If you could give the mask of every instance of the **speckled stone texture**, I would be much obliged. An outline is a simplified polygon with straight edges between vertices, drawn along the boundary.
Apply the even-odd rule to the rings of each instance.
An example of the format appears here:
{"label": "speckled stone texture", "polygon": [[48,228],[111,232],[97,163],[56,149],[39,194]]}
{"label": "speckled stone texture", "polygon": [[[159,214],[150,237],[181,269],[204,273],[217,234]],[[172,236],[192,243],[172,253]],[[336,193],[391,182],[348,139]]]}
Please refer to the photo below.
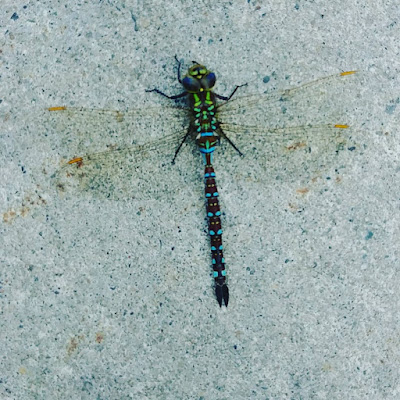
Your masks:
{"label": "speckled stone texture", "polygon": [[[395,2],[291,1],[74,1],[1,1],[0,90],[1,179],[0,290],[0,400],[59,399],[168,399],[222,400],[399,399],[399,181],[399,39],[398,6]],[[187,123],[168,107],[184,106],[144,91],[156,87],[169,94],[179,94],[174,54],[188,67],[194,59],[217,72],[217,92],[227,96],[237,84],[249,83],[236,97],[251,95],[266,100],[260,107],[232,113],[230,121],[257,127],[259,134],[248,139],[243,131],[231,132],[246,153],[242,159],[225,142],[216,151],[215,162],[224,231],[224,249],[230,292],[229,308],[220,308],[215,300],[203,196],[203,160],[190,142],[171,166],[176,140],[168,143],[168,138],[185,134]],[[56,106],[139,111],[123,115],[92,111],[49,113],[46,108]],[[321,82],[298,91],[280,91],[347,70],[359,70],[355,76]],[[100,152],[99,162],[60,170],[68,159]],[[338,136],[318,124],[347,124],[352,127]],[[161,138],[157,145],[138,153],[135,146]],[[287,128],[267,132],[267,128]]]}

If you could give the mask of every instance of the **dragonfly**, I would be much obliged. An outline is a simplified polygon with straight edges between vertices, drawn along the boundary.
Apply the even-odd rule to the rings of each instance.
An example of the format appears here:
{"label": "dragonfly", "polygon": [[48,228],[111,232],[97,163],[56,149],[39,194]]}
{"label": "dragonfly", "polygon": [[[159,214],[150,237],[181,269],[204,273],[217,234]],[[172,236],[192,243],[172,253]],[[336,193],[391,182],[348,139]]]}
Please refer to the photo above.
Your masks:
{"label": "dragonfly", "polygon": [[[208,233],[210,239],[212,275],[214,279],[215,295],[220,307],[228,306],[229,298],[225,258],[223,253],[221,211],[214,164],[214,152],[221,141],[225,141],[240,158],[246,156],[245,150],[254,146],[254,141],[288,138],[292,140],[303,140],[308,137],[320,137],[328,141],[350,126],[343,123],[307,123],[289,126],[268,126],[265,121],[267,108],[270,115],[287,114],[291,104],[297,104],[297,111],[313,96],[304,99],[304,94],[310,89],[313,93],[320,87],[330,82],[336,82],[356,73],[356,71],[347,71],[320,78],[297,87],[275,92],[240,96],[238,94],[246,84],[236,86],[228,96],[220,95],[214,90],[216,83],[216,74],[205,66],[194,61],[182,78],[181,74],[182,63],[175,57],[177,64],[177,79],[183,90],[180,94],[168,95],[156,87],[145,91],[175,101],[174,106],[164,106],[160,108],[136,109],[124,112],[120,111],[61,106],[48,108],[49,112],[67,115],[71,124],[75,115],[94,115],[98,117],[111,118],[118,122],[129,121],[147,131],[146,119],[162,123],[179,123],[182,129],[154,140],[147,140],[140,144],[121,146],[105,151],[73,157],[54,174],[59,190],[76,192],[104,191],[105,197],[114,198],[119,191],[118,182],[125,182],[131,179],[135,195],[140,197],[141,190],[151,196],[147,190],[151,185],[151,177],[142,175],[144,169],[151,175],[159,157],[170,157],[169,162],[162,164],[165,177],[169,176],[182,149],[189,141],[194,142],[201,154],[204,166],[205,199]],[[163,187],[154,188],[158,195],[171,189],[166,178]],[[176,104],[181,98],[187,102],[185,108]],[[241,123],[251,118],[256,124]],[[126,175],[126,168],[138,171]],[[299,141],[294,146],[303,146],[304,142]],[[153,173],[160,173],[160,168]],[[113,176],[113,170],[118,176]]]}

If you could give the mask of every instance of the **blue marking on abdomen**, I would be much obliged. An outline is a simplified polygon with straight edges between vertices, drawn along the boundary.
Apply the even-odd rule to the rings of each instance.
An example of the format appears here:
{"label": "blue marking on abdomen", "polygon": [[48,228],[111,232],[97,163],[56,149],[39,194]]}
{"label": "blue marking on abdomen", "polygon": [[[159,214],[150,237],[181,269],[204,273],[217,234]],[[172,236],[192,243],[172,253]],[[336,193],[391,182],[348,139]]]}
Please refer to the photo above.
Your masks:
{"label": "blue marking on abdomen", "polygon": [[214,147],[211,147],[208,149],[203,148],[199,148],[200,152],[205,154],[212,153],[215,149],[215,145]]}

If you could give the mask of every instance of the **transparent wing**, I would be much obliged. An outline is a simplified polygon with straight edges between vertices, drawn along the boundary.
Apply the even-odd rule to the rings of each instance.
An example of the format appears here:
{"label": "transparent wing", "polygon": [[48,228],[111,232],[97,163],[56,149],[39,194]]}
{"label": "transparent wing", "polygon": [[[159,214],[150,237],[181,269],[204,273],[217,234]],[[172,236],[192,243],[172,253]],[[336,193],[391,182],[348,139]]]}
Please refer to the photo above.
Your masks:
{"label": "transparent wing", "polygon": [[[176,150],[186,134],[189,121],[187,109],[176,107],[160,107],[129,110],[125,112],[113,110],[75,107],[52,107],[48,109],[49,127],[49,136],[57,139],[57,149],[67,149],[66,159],[73,159],[65,163],[53,176],[53,182],[62,196],[87,196],[97,198],[118,200],[125,199],[155,199],[161,192],[172,195],[178,185],[185,184],[185,173],[180,166],[171,164]],[[175,133],[170,133],[173,128]],[[85,149],[88,154],[84,155]]]}
{"label": "transparent wing", "polygon": [[323,124],[315,125],[311,124],[294,126],[271,128],[261,128],[258,126],[227,124],[221,124],[224,133],[238,148],[243,153],[258,147],[265,148],[265,157],[268,157],[268,149],[273,148],[277,151],[282,150],[292,150],[306,147],[310,148],[314,146],[321,147],[325,147],[330,144],[336,146],[336,150],[341,149],[345,144],[350,136],[351,129],[348,125],[328,124]]}
{"label": "transparent wing", "polygon": [[[216,154],[216,160],[222,164],[224,169],[227,174],[245,182],[259,183],[269,181],[274,185],[279,181],[287,183],[292,182],[300,187],[307,187],[311,182],[319,181],[321,177],[327,177],[334,171],[338,171],[343,168],[344,152],[349,152],[353,147],[351,140],[351,129],[330,124],[295,126],[259,129],[255,131],[253,126],[240,126],[227,124],[222,127],[227,136],[245,156],[241,157],[226,140],[221,139],[221,149]],[[228,162],[218,161],[222,158],[230,160]]]}
{"label": "transparent wing", "polygon": [[273,115],[286,113],[291,106],[295,106],[296,110],[315,104],[317,99],[328,93],[330,98],[337,96],[337,91],[358,82],[362,74],[357,71],[347,71],[316,79],[296,87],[275,91],[271,93],[265,93],[236,96],[224,103],[218,105],[218,116],[221,120],[226,122],[231,120],[239,114],[245,113],[247,116],[262,109],[264,113]]}
{"label": "transparent wing", "polygon": [[84,195],[95,198],[115,200],[125,200],[129,199],[146,200],[164,198],[169,195],[179,194],[180,187],[187,185],[193,180],[193,173],[196,169],[193,163],[194,158],[184,149],[189,146],[184,146],[181,157],[191,159],[186,161],[185,168],[179,162],[172,164],[174,153],[186,134],[186,131],[168,135],[161,139],[140,145],[122,147],[77,157],[65,163],[52,177],[54,184],[61,195],[74,196]]}
{"label": "transparent wing", "polygon": [[171,132],[171,126],[177,131],[185,129],[188,125],[190,116],[187,109],[176,107],[157,107],[136,109],[124,112],[115,110],[66,107],[49,107],[47,114],[50,125],[55,137],[59,138],[58,148],[68,147],[73,149],[75,154],[82,154],[82,148],[90,148],[93,152],[97,152],[104,148],[104,143],[111,143],[116,147],[138,144],[142,142],[155,140],[163,136],[164,132]]}
{"label": "transparent wing", "polygon": [[[218,107],[218,116],[222,130],[244,155],[256,153],[257,161],[264,165],[271,165],[270,161],[276,158],[276,154],[288,156],[289,165],[285,168],[277,158],[274,165],[281,165],[282,170],[293,171],[290,153],[303,153],[304,160],[312,158],[315,162],[319,155],[322,164],[335,157],[338,151],[344,149],[352,130],[347,123],[350,118],[349,109],[343,100],[343,90],[353,90],[353,86],[349,84],[349,79],[355,76],[355,71],[351,71],[321,78],[297,87],[268,94],[262,94],[239,97],[223,104]],[[353,83],[359,84],[359,80]]]}
{"label": "transparent wing", "polygon": [[349,132],[351,131],[347,125],[333,124],[311,124],[272,128],[247,125],[225,124],[221,124],[224,133],[243,153],[257,145],[262,145],[267,148],[271,146],[276,146],[287,149],[294,148],[316,145],[325,145],[331,142],[339,141],[343,145],[346,141]]}
{"label": "transparent wing", "polygon": [[102,109],[79,107],[56,106],[54,107],[49,107],[48,111],[55,113],[61,113],[73,117],[77,115],[81,115],[87,118],[92,118],[95,116],[102,118],[102,117],[119,122],[134,120],[136,121],[138,117],[142,118],[147,116],[153,118],[161,117],[167,119],[173,119],[171,120],[181,119],[188,114],[188,108],[176,106],[145,107],[123,111],[122,110]]}
{"label": "transparent wing", "polygon": [[[257,181],[273,176],[286,181],[307,182],[314,179],[340,162],[338,156],[343,150],[352,148],[351,137],[352,128],[347,125],[352,119],[350,113],[351,106],[345,103],[344,98],[352,100],[354,96],[344,96],[343,91],[355,91],[353,84],[359,85],[359,79],[349,83],[356,74],[352,71],[321,78],[297,87],[268,94],[261,94],[239,97],[223,104],[218,109],[218,117],[222,130],[244,155],[243,159],[238,161],[247,178],[252,175]],[[229,143],[224,143],[224,152],[229,146],[233,150]]]}

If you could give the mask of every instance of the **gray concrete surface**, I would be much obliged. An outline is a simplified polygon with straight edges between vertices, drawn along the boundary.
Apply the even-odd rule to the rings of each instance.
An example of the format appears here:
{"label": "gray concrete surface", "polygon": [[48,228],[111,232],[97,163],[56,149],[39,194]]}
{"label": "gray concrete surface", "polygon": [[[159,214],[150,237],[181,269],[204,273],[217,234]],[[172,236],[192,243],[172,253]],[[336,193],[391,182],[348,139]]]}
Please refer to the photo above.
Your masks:
{"label": "gray concrete surface", "polygon": [[[0,17],[1,32],[0,123],[1,144],[0,341],[0,399],[400,399],[399,354],[399,35],[398,5],[390,2],[292,1],[263,2],[159,1],[46,1],[28,2],[4,0]],[[234,136],[247,155],[242,159],[224,143],[217,151],[215,164],[223,212],[224,239],[231,297],[229,307],[220,309],[214,297],[203,195],[202,162],[194,147],[186,146],[173,168],[169,163],[175,147],[159,146],[156,152],[141,153],[135,165],[131,146],[184,131],[186,122],[170,113],[171,102],[144,90],[155,86],[171,94],[179,93],[174,58],[175,53],[187,66],[195,59],[217,72],[219,93],[228,94],[235,85],[247,82],[237,101],[254,92],[260,97],[343,71],[359,70],[354,76],[327,80],[292,93],[280,102],[280,95],[241,115],[233,114],[233,121],[261,127],[289,127],[308,124],[343,123],[351,125],[340,137],[327,130],[287,130],[288,135]],[[103,113],[49,113],[45,108],[58,105],[119,110],[141,109],[121,122]],[[100,157],[94,168],[83,164],[78,182],[62,165],[74,156],[125,148]]]}

